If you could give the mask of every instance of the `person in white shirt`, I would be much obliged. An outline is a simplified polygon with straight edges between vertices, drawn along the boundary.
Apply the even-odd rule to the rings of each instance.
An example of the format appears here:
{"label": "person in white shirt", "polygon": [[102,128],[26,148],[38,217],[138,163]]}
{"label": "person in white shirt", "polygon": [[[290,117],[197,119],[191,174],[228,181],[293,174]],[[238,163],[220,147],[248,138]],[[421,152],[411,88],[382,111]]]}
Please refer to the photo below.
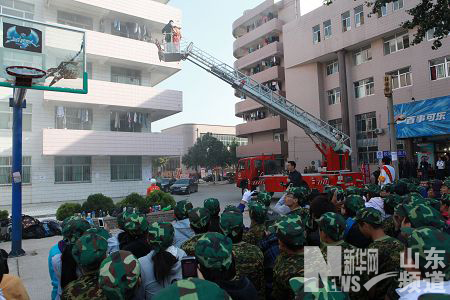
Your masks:
{"label": "person in white shirt", "polygon": [[394,183],[396,177],[395,176],[395,169],[390,165],[391,163],[391,158],[389,157],[383,157],[382,162],[383,164],[380,170],[381,172],[379,178],[379,184],[382,188],[385,184]]}
{"label": "person in white shirt", "polygon": [[437,170],[437,174],[436,174],[438,179],[442,180],[444,178],[445,174],[445,170],[446,166],[445,161],[441,158],[443,157],[439,157],[438,161],[436,163]]}

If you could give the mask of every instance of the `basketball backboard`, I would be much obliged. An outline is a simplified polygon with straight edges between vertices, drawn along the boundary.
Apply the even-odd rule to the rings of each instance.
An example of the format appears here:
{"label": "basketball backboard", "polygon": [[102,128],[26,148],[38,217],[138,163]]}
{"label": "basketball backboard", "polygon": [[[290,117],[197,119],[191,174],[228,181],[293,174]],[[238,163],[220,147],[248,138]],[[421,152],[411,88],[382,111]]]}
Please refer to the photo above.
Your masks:
{"label": "basketball backboard", "polygon": [[13,66],[25,66],[40,69],[46,72],[45,77],[33,79],[30,89],[63,92],[86,94],[87,90],[86,54],[85,31],[57,24],[51,24],[0,14],[0,34],[2,35],[0,49],[0,86],[14,88],[16,82],[15,77],[8,74],[5,68]]}

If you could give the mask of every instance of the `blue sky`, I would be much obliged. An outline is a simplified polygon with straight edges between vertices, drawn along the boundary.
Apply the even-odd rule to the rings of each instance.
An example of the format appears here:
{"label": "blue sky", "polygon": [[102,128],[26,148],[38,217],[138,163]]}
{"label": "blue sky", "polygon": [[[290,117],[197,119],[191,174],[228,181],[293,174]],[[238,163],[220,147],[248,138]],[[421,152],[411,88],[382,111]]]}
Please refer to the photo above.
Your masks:
{"label": "blue sky", "polygon": [[[230,86],[190,62],[182,62],[182,70],[156,87],[162,89],[171,89],[183,91],[183,112],[156,122],[152,124],[152,131],[157,132],[165,128],[185,123],[194,123],[224,125],[234,125],[242,123],[241,119],[235,117],[235,103],[241,100],[234,96],[234,91]],[[231,33],[232,23],[243,14],[244,10],[252,8],[260,4],[263,0],[172,0],[168,4],[182,9],[182,34],[184,39],[191,41],[198,47],[233,67],[235,59],[232,54],[232,49],[234,38]],[[301,5],[302,15],[321,4],[323,0],[302,0]]]}

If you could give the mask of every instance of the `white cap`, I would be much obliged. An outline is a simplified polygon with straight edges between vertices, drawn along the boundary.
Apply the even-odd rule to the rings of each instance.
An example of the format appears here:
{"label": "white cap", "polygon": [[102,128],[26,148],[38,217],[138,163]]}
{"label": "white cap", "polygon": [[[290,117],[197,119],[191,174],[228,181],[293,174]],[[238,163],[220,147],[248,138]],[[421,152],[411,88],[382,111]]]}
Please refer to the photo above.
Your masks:
{"label": "white cap", "polygon": [[150,181],[151,184],[156,184],[157,183],[156,179],[152,178]]}

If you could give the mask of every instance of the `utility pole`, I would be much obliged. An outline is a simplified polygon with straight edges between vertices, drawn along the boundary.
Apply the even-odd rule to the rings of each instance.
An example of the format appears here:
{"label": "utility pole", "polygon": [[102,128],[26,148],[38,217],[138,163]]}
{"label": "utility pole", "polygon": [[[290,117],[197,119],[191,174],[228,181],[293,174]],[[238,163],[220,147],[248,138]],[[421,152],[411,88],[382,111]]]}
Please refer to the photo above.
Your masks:
{"label": "utility pole", "polygon": [[390,138],[391,152],[392,163],[395,170],[395,179],[398,179],[399,173],[397,151],[397,134],[395,125],[394,114],[393,100],[392,85],[392,75],[385,75],[384,80],[384,94],[387,99],[388,117],[388,121]]}

